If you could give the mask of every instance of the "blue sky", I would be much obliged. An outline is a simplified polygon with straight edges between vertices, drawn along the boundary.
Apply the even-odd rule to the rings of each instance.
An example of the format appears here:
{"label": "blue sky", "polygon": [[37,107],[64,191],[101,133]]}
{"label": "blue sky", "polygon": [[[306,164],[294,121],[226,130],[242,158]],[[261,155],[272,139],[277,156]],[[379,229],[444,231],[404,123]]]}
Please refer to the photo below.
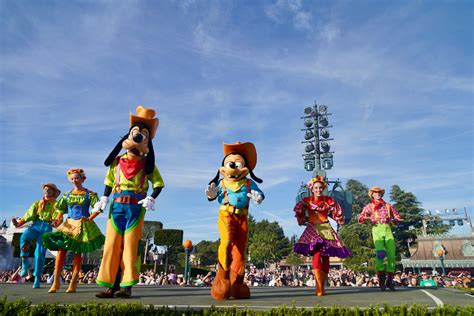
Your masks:
{"label": "blue sky", "polygon": [[[471,214],[474,207],[473,93],[474,89],[474,4],[469,1],[147,1],[25,1],[1,0],[0,8],[0,219],[23,215],[30,204],[41,196],[40,183],[53,181],[64,191],[70,189],[65,172],[72,167],[84,167],[88,176],[85,186],[102,194],[105,169],[103,162],[118,140],[128,129],[129,112],[141,104],[156,110],[161,122],[154,142],[158,166],[166,185],[156,204],[156,211],[147,213],[147,220],[161,220],[166,228],[183,228],[186,238],[195,241],[217,239],[217,202],[208,203],[203,190],[215,174],[222,160],[222,144],[238,141],[253,141],[259,154],[255,175],[265,180],[260,186],[267,198],[260,206],[251,206],[251,212],[258,221],[265,218],[281,223],[287,236],[303,232],[293,217],[292,208],[300,184],[311,176],[303,168],[302,110],[315,102],[329,107],[335,166],[327,175],[332,179],[356,179],[369,186],[379,185],[388,189],[394,184],[415,194],[425,209],[465,208]],[[107,218],[104,214],[96,220],[103,229]]]}

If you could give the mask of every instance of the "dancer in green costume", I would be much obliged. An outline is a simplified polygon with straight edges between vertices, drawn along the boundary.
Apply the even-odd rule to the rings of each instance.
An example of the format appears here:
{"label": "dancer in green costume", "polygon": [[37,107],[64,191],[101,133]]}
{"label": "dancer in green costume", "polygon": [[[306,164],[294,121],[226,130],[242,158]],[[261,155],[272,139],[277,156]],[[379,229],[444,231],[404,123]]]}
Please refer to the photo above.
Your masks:
{"label": "dancer in green costume", "polygon": [[68,250],[74,253],[73,268],[73,272],[70,284],[66,292],[71,293],[76,292],[77,278],[82,266],[82,254],[91,252],[102,247],[106,238],[93,220],[100,212],[90,214],[89,210],[90,206],[98,202],[98,198],[97,194],[83,187],[82,184],[86,179],[85,172],[81,169],[70,169],[67,173],[69,181],[73,184],[73,190],[65,193],[56,204],[57,217],[53,225],[55,227],[62,223],[63,214],[67,212],[68,217],[64,223],[58,227],[56,232],[52,233],[47,233],[43,235],[43,243],[49,249],[58,251],[56,259],[53,284],[48,293],[56,293],[60,285],[59,281],[66,256]]}
{"label": "dancer in green costume", "polygon": [[[402,221],[398,213],[393,206],[385,202],[382,198],[385,192],[385,190],[379,187],[374,187],[368,190],[368,196],[372,199],[372,202],[366,205],[358,217],[358,221],[361,225],[366,219],[370,220],[373,225],[372,230],[373,239],[376,251],[376,268],[380,287],[383,292],[387,286],[391,291],[395,290],[393,279],[395,268],[395,242],[390,225],[390,223],[396,223]],[[387,264],[385,269],[384,262],[385,257],[387,260]]]}

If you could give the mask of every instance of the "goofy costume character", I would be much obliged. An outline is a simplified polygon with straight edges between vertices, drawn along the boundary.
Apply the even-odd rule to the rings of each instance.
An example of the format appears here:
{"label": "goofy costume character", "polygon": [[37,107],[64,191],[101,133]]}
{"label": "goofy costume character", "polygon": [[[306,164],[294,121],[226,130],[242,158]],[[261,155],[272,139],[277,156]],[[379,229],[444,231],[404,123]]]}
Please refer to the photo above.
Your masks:
{"label": "goofy costume character", "polygon": [[43,269],[45,259],[46,249],[43,245],[42,237],[43,233],[51,232],[52,228],[51,221],[54,219],[55,211],[56,198],[60,195],[61,191],[52,183],[47,183],[42,185],[43,193],[43,198],[40,200],[33,203],[22,218],[18,220],[14,217],[12,220],[13,225],[18,228],[30,221],[34,222],[29,228],[25,230],[21,236],[20,240],[22,267],[20,274],[21,278],[27,275],[29,264],[28,257],[30,256],[30,252],[34,246],[31,241],[36,240],[36,248],[34,256],[35,260],[35,266],[33,274],[35,277],[33,288],[40,288],[40,280]]}
{"label": "goofy costume character", "polygon": [[[224,158],[221,166],[215,178],[210,182],[205,191],[207,197],[209,201],[217,199],[220,204],[218,219],[218,228],[220,236],[220,244],[218,250],[218,270],[211,289],[211,296],[217,300],[223,300],[233,297],[237,299],[250,298],[250,291],[248,286],[244,284],[245,258],[248,240],[248,213],[249,203],[252,199],[256,204],[260,204],[264,199],[264,195],[255,182],[262,183],[261,179],[257,178],[253,173],[257,160],[257,153],[253,143],[243,143],[237,142],[233,144],[224,144]],[[248,173],[253,180],[247,178]],[[224,179],[219,180],[220,174]]]}
{"label": "goofy costume character", "polygon": [[[108,157],[105,162],[109,169],[104,180],[105,188],[104,194],[94,208],[106,209],[110,194],[112,194],[109,218],[107,224],[105,241],[101,265],[96,283],[109,288],[105,291],[95,295],[100,298],[110,298],[115,296],[127,298],[131,296],[131,289],[139,280],[139,272],[136,262],[138,247],[145,215],[145,211],[154,209],[155,200],[164,186],[163,180],[155,164],[155,156],[151,140],[154,138],[159,122],[154,110],[138,106],[135,115],[130,114],[130,132],[122,138]],[[147,196],[150,181],[153,189],[152,195]],[[123,147],[128,152],[117,157]]]}
{"label": "goofy costume character", "polygon": [[[383,292],[388,286],[390,290],[395,291],[395,288],[393,280],[395,269],[395,241],[389,224],[402,221],[398,213],[393,206],[385,202],[382,198],[385,192],[385,190],[379,187],[374,187],[368,190],[368,194],[372,201],[371,203],[367,204],[359,215],[358,221],[361,225],[365,220],[369,220],[373,224],[372,231],[373,240],[376,251],[376,268],[379,281],[379,286]],[[384,263],[384,259],[387,258],[387,265],[385,270]]]}

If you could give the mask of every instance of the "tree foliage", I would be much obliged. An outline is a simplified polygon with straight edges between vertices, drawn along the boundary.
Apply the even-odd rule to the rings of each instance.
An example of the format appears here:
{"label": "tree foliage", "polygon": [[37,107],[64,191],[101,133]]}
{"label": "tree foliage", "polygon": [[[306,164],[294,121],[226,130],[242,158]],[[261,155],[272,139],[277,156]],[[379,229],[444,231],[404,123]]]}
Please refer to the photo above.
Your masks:
{"label": "tree foliage", "polygon": [[212,265],[217,263],[217,253],[219,244],[219,240],[213,241],[206,241],[204,240],[199,242],[196,246],[196,252],[195,254],[199,261],[201,266],[205,266]]}
{"label": "tree foliage", "polygon": [[[393,229],[394,236],[399,253],[409,257],[408,244],[408,239],[410,238],[414,240],[416,239],[416,235],[420,233],[422,226],[422,221],[423,217],[421,204],[413,193],[404,191],[397,185],[393,185],[390,194],[390,198],[395,208],[400,215],[403,221],[397,224]],[[442,234],[448,232],[450,228],[449,225],[437,224],[437,221],[431,221],[427,227],[427,234]]]}
{"label": "tree foliage", "polygon": [[289,240],[285,235],[282,227],[276,222],[270,222],[265,219],[256,223],[252,216],[249,219],[249,241],[248,248],[250,256],[250,261],[257,265],[261,266],[267,262],[273,262],[278,261],[283,257],[287,256],[291,251],[291,245]]}
{"label": "tree foliage", "polygon": [[345,259],[343,264],[356,271],[367,270],[372,271],[374,266],[373,246],[371,229],[371,225],[366,223],[362,224],[358,224],[357,218],[366,204],[370,203],[370,199],[367,193],[368,191],[368,187],[357,180],[351,179],[347,181],[345,190],[351,192],[353,195],[353,214],[349,223],[339,227],[339,233],[340,237],[353,254],[353,256]]}

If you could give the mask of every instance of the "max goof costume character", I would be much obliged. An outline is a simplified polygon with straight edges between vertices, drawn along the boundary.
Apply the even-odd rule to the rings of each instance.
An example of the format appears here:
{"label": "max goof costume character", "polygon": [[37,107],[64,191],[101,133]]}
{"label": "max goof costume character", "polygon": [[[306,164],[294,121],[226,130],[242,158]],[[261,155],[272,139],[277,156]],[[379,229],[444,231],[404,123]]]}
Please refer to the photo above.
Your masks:
{"label": "max goof costume character", "polygon": [[[101,212],[96,212],[92,214],[89,211],[91,205],[97,203],[98,199],[97,194],[83,187],[82,185],[86,178],[84,169],[74,168],[67,171],[68,180],[72,183],[73,189],[63,194],[56,204],[57,217],[53,223],[53,227],[57,227],[56,232],[52,233],[45,233],[43,236],[43,243],[48,249],[57,251],[54,273],[54,281],[48,293],[55,293],[59,290],[61,273],[65,262],[67,251],[74,253],[73,266],[71,281],[66,293],[74,293],[76,289],[78,278],[82,265],[82,254],[94,251],[103,245],[105,238],[96,224],[93,220]],[[67,213],[67,217],[63,224],[63,215]]]}
{"label": "max goof costume character", "polygon": [[340,205],[330,197],[322,194],[327,185],[322,175],[308,181],[307,187],[311,190],[312,195],[303,199],[295,205],[294,210],[299,225],[305,225],[307,226],[300,238],[295,244],[293,251],[306,256],[313,255],[312,265],[314,274],[316,281],[316,295],[321,296],[325,295],[325,290],[324,286],[329,272],[329,257],[334,257],[345,258],[353,255],[343,243],[338,235],[331,226],[329,222],[329,217],[333,218],[338,224],[344,224],[343,212]]}
{"label": "max goof costume character", "polygon": [[[220,243],[218,249],[218,270],[211,289],[211,296],[217,300],[224,300],[230,297],[241,299],[250,298],[250,289],[244,284],[245,258],[248,240],[248,213],[249,203],[252,199],[256,204],[260,204],[264,199],[264,195],[255,182],[262,183],[261,179],[257,178],[253,173],[257,160],[257,154],[254,144],[249,142],[243,143],[237,142],[233,144],[224,144],[224,158],[221,166],[215,178],[210,182],[205,191],[209,201],[216,200],[221,204],[218,216],[218,228],[220,236]],[[248,173],[252,179],[247,178]],[[221,174],[222,179],[218,180]]]}
{"label": "max goof costume character", "polygon": [[[132,288],[139,280],[139,269],[136,265],[137,252],[146,210],[147,211],[154,209],[155,200],[164,186],[163,180],[155,164],[155,156],[152,141],[156,133],[159,121],[155,116],[155,111],[139,105],[136,109],[137,115],[130,114],[130,130],[119,142],[103,163],[109,168],[104,181],[105,187],[104,195],[94,207],[104,210],[112,193],[109,217],[107,222],[106,237],[101,265],[96,283],[108,289],[95,295],[100,298],[123,297],[130,297]],[[153,189],[152,195],[147,196],[150,181]],[[122,148],[126,150],[125,154],[119,155]]]}
{"label": "max goof costume character", "polygon": [[42,237],[44,233],[50,232],[52,231],[51,220],[53,219],[55,210],[56,199],[60,194],[60,190],[52,183],[46,183],[42,185],[43,193],[43,198],[40,200],[33,203],[22,218],[18,220],[13,217],[12,222],[15,227],[20,227],[26,223],[32,221],[32,225],[23,232],[20,239],[20,244],[21,250],[20,255],[22,262],[22,266],[20,274],[21,277],[26,276],[29,266],[28,258],[32,249],[35,246],[31,243],[36,239],[36,248],[34,256],[34,265],[35,265],[33,274],[35,277],[33,288],[40,288],[40,279],[43,269],[45,259],[46,249],[43,245]]}
{"label": "max goof costume character", "polygon": [[[395,243],[390,224],[402,221],[398,213],[393,206],[385,202],[382,198],[386,190],[379,187],[372,187],[368,192],[369,197],[372,199],[372,203],[367,204],[359,215],[358,221],[361,225],[366,219],[370,221],[372,225],[372,234],[376,252],[376,268],[380,287],[383,292],[388,286],[390,290],[395,291],[393,279],[395,270]],[[385,269],[384,262],[385,257],[388,261]]]}

